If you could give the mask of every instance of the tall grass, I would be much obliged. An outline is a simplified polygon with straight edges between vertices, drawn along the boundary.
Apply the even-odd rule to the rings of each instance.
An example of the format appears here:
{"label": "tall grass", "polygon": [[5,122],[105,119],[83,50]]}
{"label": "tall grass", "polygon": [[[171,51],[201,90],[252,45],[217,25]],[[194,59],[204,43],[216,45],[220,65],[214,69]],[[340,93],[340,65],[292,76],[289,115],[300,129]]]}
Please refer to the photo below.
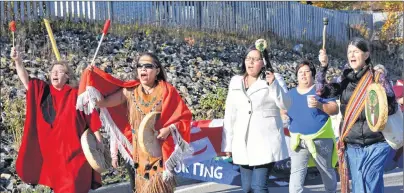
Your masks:
{"label": "tall grass", "polygon": [[24,125],[25,117],[25,100],[20,98],[15,98],[17,99],[6,99],[4,102],[4,120],[5,118],[4,124],[9,134],[11,134],[13,138],[13,143],[15,151],[16,150],[18,150],[21,144],[21,140],[22,138]]}

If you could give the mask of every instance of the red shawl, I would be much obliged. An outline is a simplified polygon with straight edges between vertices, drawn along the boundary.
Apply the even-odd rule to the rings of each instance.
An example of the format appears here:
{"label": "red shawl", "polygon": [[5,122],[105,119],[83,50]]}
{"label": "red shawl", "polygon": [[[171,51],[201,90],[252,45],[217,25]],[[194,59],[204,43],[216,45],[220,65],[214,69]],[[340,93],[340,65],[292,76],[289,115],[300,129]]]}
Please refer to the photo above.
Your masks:
{"label": "red shawl", "polygon": [[[101,70],[95,67],[94,67],[93,71],[85,70],[82,74],[79,90],[79,95],[77,104],[77,108],[90,114],[95,107],[95,100],[100,99],[101,95],[106,96],[115,92],[123,87],[127,88],[134,87],[141,83],[138,81],[129,81],[125,82],[115,78]],[[162,110],[160,118],[161,128],[175,126],[180,135],[189,147],[190,135],[190,124],[192,119],[192,115],[190,111],[175,88],[167,82],[163,82],[163,97]],[[133,150],[131,142],[132,134],[128,119],[125,115],[128,111],[126,102],[115,107],[105,108],[100,108],[100,117],[103,125],[109,133],[111,138],[111,144],[118,142],[118,147],[119,151],[126,160],[133,164],[132,153]],[[167,161],[171,159],[174,152],[180,152],[175,155],[182,154],[179,159],[176,155],[175,161],[181,160],[188,155],[189,149],[183,149],[177,148],[172,136],[170,135],[162,144],[163,159],[167,167]]]}
{"label": "red shawl", "polygon": [[[42,184],[51,187],[56,193],[74,192],[87,193],[92,188],[98,188],[101,184],[101,176],[93,170],[88,163],[81,148],[80,137],[88,125],[92,131],[96,131],[101,127],[101,123],[97,115],[87,116],[83,113],[75,110],[77,95],[77,89],[73,89],[67,85],[56,95],[52,91],[53,88],[41,80],[33,79],[29,81],[29,88],[26,94],[26,117],[22,141],[18,154],[16,165],[16,171],[19,176],[24,182],[34,184]],[[54,118],[50,118],[52,113]]]}

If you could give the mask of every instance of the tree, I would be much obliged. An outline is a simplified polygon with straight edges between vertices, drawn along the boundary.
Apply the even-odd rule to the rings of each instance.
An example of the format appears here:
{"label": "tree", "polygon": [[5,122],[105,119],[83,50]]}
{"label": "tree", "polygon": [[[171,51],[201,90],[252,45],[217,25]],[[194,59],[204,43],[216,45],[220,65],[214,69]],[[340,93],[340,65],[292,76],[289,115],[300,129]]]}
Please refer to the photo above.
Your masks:
{"label": "tree", "polygon": [[306,4],[310,4],[314,6],[328,9],[341,10],[354,10],[371,11],[392,12],[403,12],[404,10],[404,2],[400,1],[375,1],[367,2],[363,1],[359,2],[351,1],[301,1],[301,3]]}
{"label": "tree", "polygon": [[[386,12],[388,13],[387,18],[380,31],[375,32],[379,34],[380,40],[385,41],[389,41],[394,38],[394,33],[398,30],[400,19],[401,21],[403,17],[404,7],[404,2],[400,1],[390,2],[392,1],[387,1],[355,2],[350,2],[344,1],[340,2],[334,1],[316,1],[311,3],[312,5],[318,7],[337,10],[354,10],[371,11]],[[306,1],[301,1],[301,3],[308,4]],[[398,43],[401,42],[403,38],[401,38]]]}
{"label": "tree", "polygon": [[350,9],[355,2],[350,2],[342,1],[344,2],[330,1],[300,1],[301,3],[311,5],[318,7],[329,9],[343,10],[347,10]]}

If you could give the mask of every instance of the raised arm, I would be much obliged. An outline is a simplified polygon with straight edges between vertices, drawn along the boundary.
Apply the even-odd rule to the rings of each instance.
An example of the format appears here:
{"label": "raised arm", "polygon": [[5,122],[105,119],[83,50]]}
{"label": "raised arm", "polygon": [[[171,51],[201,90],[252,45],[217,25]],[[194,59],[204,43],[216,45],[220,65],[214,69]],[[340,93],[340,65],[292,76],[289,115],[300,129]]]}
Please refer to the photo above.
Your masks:
{"label": "raised arm", "polygon": [[277,73],[274,73],[275,78],[278,82],[281,87],[285,92],[286,94],[288,91],[287,85],[283,78],[281,74]]}
{"label": "raised arm", "polygon": [[326,82],[326,75],[328,68],[328,57],[325,50],[320,50],[319,59],[321,65],[315,76],[316,94],[321,97],[326,98],[337,98],[341,93],[342,76],[335,79],[335,81],[328,84]]}
{"label": "raised arm", "polygon": [[320,96],[320,95],[324,93],[326,91],[324,91],[326,83],[326,73],[328,69],[328,57],[325,50],[320,50],[319,55],[319,60],[321,64],[320,68],[319,69],[316,74],[315,79],[316,90],[316,94]]}
{"label": "raised arm", "polygon": [[324,91],[326,83],[326,73],[328,69],[328,66],[321,66],[317,72],[315,77],[316,93],[318,95],[320,95],[325,92]]}
{"label": "raised arm", "polygon": [[120,89],[114,93],[96,102],[97,106],[101,108],[104,107],[113,107],[118,105],[121,104],[127,100],[126,93],[128,92],[126,88],[122,88]]}
{"label": "raised arm", "polygon": [[22,62],[22,60],[20,56],[20,54],[13,46],[11,50],[10,56],[14,61],[16,66],[16,70],[19,78],[23,84],[26,90],[28,90],[28,88],[29,78],[28,73],[25,68]]}
{"label": "raised arm", "polygon": [[271,93],[271,97],[273,96],[274,99],[277,106],[281,109],[286,110],[290,107],[291,103],[291,99],[290,97],[285,90],[288,90],[283,88],[282,87],[279,81],[283,82],[283,77],[280,76],[282,75],[276,75],[279,77],[275,78],[276,77],[272,78],[270,74],[267,74],[267,81],[269,84],[269,93]]}

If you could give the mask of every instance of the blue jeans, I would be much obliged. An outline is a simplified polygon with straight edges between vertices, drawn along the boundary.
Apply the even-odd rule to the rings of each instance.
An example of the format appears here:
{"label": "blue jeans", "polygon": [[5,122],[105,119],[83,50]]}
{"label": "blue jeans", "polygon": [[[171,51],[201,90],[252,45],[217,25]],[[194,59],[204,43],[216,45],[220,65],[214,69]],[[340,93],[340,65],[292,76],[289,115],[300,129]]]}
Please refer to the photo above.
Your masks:
{"label": "blue jeans", "polygon": [[392,148],[391,147],[388,157],[387,155],[387,159],[384,165],[384,172],[387,172],[396,168],[397,167],[398,167],[402,168],[403,162],[403,147],[399,148],[401,149],[395,150]]}
{"label": "blue jeans", "polygon": [[390,150],[390,146],[385,142],[380,142],[368,146],[362,147],[358,145],[351,144],[347,144],[346,151],[346,155],[349,171],[351,177],[352,183],[352,193],[384,193],[384,182],[383,178],[384,170],[384,165],[387,158]]}
{"label": "blue jeans", "polygon": [[245,193],[267,193],[269,192],[268,187],[268,182],[269,174],[272,169],[274,165],[274,163],[270,163],[268,164],[257,166],[248,166],[242,165],[240,166],[241,180],[242,188]]}

